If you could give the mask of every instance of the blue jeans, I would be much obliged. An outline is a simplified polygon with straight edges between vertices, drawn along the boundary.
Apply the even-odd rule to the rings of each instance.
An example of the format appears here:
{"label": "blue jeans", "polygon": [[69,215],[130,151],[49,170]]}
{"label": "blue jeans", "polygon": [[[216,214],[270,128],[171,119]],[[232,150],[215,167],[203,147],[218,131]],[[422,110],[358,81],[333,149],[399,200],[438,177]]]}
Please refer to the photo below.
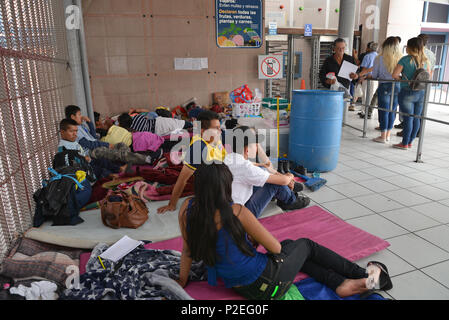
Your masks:
{"label": "blue jeans", "polygon": [[296,201],[296,194],[287,186],[277,185],[273,184],[265,183],[263,187],[253,187],[253,193],[249,200],[244,205],[258,218],[266,207],[274,197],[286,204],[290,204]]}
{"label": "blue jeans", "polygon": [[[424,90],[417,91],[413,91],[408,88],[402,88],[399,94],[399,105],[400,111],[406,113],[415,115],[419,117],[422,113],[424,102]],[[403,136],[402,145],[406,146],[407,145],[411,144],[416,137],[420,127],[420,118],[404,116],[403,123]]]}
{"label": "blue jeans", "polygon": [[[380,128],[381,132],[389,131],[392,130],[396,116],[395,112],[397,108],[398,104],[398,95],[400,91],[400,84],[396,83],[394,87],[394,91],[393,104],[391,111],[393,112],[384,111],[382,110],[378,110],[378,116],[380,124]],[[390,109],[390,103],[392,91],[392,83],[381,83],[379,86],[377,91],[378,95],[378,104],[379,108]]]}

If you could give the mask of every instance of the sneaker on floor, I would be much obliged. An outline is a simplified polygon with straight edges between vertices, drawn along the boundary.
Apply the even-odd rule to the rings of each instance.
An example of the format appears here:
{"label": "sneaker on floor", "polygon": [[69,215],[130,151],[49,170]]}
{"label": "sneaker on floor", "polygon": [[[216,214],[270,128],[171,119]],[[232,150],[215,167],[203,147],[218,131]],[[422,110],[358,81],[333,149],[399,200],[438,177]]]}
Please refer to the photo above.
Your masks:
{"label": "sneaker on floor", "polygon": [[399,129],[403,129],[403,123],[401,122],[400,124],[396,125],[394,125],[394,128]]}
{"label": "sneaker on floor", "polygon": [[404,136],[403,135],[403,131],[400,131],[399,133],[398,131],[396,135],[400,137]]}
{"label": "sneaker on floor", "polygon": [[404,145],[401,143],[397,144],[394,144],[393,147],[394,148],[405,150],[409,149],[408,148],[408,145]]}
{"label": "sneaker on floor", "polygon": [[375,126],[375,130],[376,130],[380,131],[380,129],[381,131],[380,126],[376,127]]}
{"label": "sneaker on floor", "polygon": [[352,105],[351,104],[348,108],[348,111],[355,111],[355,107]]}
{"label": "sneaker on floor", "polygon": [[412,148],[412,144],[411,143],[407,145],[408,148]]}
{"label": "sneaker on floor", "polygon": [[308,206],[310,203],[310,198],[306,197],[308,196],[299,195],[296,200],[296,201],[290,204],[286,204],[279,200],[277,201],[277,205],[284,211],[289,211],[301,209]]}

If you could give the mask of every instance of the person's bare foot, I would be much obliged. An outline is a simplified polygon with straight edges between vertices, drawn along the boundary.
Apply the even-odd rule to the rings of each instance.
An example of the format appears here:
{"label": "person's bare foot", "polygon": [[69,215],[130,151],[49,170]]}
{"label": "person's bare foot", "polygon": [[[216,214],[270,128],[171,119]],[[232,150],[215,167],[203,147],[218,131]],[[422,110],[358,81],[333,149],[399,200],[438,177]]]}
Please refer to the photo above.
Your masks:
{"label": "person's bare foot", "polygon": [[366,288],[366,278],[361,278],[363,279],[348,279],[344,280],[342,284],[336,289],[336,293],[342,298],[354,295],[355,294],[360,294],[365,292],[369,289]]}

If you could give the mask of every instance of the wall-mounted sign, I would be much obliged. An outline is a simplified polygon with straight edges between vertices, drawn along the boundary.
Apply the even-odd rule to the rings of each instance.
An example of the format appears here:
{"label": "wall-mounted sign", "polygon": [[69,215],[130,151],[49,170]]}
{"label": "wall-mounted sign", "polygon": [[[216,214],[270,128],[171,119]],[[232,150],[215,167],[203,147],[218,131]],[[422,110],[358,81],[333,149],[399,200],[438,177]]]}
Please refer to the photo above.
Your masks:
{"label": "wall-mounted sign", "polygon": [[263,15],[262,11],[263,7],[262,0],[216,0],[216,36],[217,46],[221,48],[260,48],[262,45],[263,31]]}
{"label": "wall-mounted sign", "polygon": [[305,24],[304,32],[304,36],[310,36],[311,38],[312,34],[312,24]]}
{"label": "wall-mounted sign", "polygon": [[258,62],[259,68],[259,79],[279,79],[283,78],[283,72],[282,67],[283,55],[259,55],[258,58],[259,64]]}
{"label": "wall-mounted sign", "polygon": [[277,22],[275,21],[271,21],[273,22],[269,22],[269,35],[277,35]]}

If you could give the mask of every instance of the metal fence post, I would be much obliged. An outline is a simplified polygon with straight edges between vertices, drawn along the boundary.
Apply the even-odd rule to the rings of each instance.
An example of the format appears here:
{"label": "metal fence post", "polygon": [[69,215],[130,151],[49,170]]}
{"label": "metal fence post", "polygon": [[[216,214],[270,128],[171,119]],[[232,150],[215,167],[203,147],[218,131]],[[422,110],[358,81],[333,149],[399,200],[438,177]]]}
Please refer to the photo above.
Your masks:
{"label": "metal fence post", "polygon": [[428,104],[430,93],[430,88],[431,84],[427,83],[426,85],[424,101],[423,109],[421,117],[421,124],[419,132],[419,139],[417,151],[416,160],[415,162],[420,163],[424,162],[421,159],[422,153],[422,149],[424,136],[426,120],[427,114]]}
{"label": "metal fence post", "polygon": [[369,79],[367,79],[363,81],[368,81],[367,83],[365,95],[365,105],[364,103],[365,109],[364,121],[363,128],[363,138],[366,138],[366,130],[368,114],[369,107],[370,101],[371,91],[371,87],[370,85],[371,83]]}

